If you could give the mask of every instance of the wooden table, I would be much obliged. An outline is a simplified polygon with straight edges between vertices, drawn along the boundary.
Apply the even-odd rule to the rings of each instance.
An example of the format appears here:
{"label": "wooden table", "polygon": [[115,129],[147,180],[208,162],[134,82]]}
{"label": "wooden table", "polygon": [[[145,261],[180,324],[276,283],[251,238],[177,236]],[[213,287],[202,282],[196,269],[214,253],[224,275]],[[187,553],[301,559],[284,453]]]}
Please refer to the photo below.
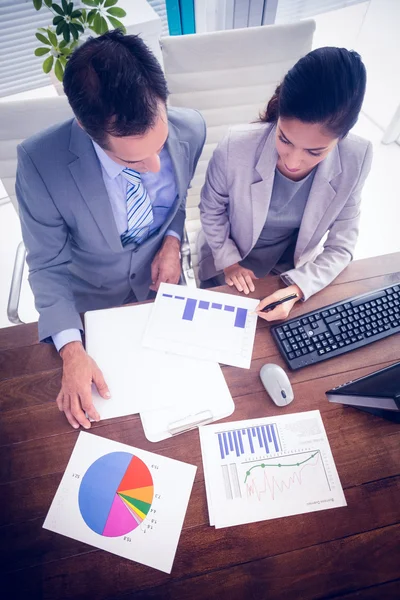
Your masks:
{"label": "wooden table", "polygon": [[[228,421],[317,409],[321,412],[348,505],[341,508],[218,530],[209,526],[198,431],[192,431],[156,444],[146,441],[138,415],[101,422],[92,426],[95,434],[197,465],[198,469],[171,576],[42,529],[43,521],[60,481],[78,435],[67,423],[54,402],[60,386],[61,362],[52,345],[38,345],[36,324],[32,324],[0,330],[0,483],[1,597],[7,600],[110,599],[223,599],[236,600],[325,598],[368,599],[400,598],[400,426],[351,408],[328,403],[323,393],[334,386],[391,364],[400,358],[400,336],[396,335],[356,351],[289,374],[295,392],[295,402],[287,408],[277,409],[268,398],[259,380],[259,369],[267,361],[285,366],[271,337],[267,323],[259,322],[251,370],[228,367],[223,369],[237,408]],[[400,253],[353,262],[333,284],[293,311],[294,316],[338,300],[400,281]],[[258,282],[254,297],[262,297],[273,291],[279,283],[275,276]]]}

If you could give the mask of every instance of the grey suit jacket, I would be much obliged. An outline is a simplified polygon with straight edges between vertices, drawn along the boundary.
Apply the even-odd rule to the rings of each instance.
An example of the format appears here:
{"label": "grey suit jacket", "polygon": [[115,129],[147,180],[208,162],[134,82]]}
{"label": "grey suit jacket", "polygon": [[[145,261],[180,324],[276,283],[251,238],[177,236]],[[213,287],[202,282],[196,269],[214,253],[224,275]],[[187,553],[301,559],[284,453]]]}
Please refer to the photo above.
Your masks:
{"label": "grey suit jacket", "polygon": [[[267,217],[278,156],[275,145],[275,125],[258,123],[232,128],[216,149],[209,164],[205,184],[202,190],[200,206],[202,230],[198,238],[199,264],[199,276],[203,280],[213,277],[225,268],[245,258],[256,244]],[[337,144],[330,154],[318,165],[299,231],[294,257],[295,268],[282,274],[283,281],[296,283],[303,292],[306,299],[330,283],[352,259],[353,251],[357,240],[360,212],[360,194],[371,165],[372,143],[351,134]],[[322,242],[327,233],[326,241]]]}
{"label": "grey suit jacket", "polygon": [[62,330],[73,328],[83,329],[79,313],[84,311],[121,305],[133,289],[138,300],[146,299],[151,281],[151,263],[162,242],[167,228],[182,234],[185,217],[186,194],[205,140],[205,122],[198,112],[190,109],[168,109],[169,133],[167,144],[174,168],[179,193],[167,219],[159,231],[139,246],[132,244],[122,246],[102,176],[101,167],[90,138],[73,119],[35,135],[18,146],[18,161],[16,191],[19,204],[23,238],[26,246],[30,281],[39,315],[39,338],[43,340]]}

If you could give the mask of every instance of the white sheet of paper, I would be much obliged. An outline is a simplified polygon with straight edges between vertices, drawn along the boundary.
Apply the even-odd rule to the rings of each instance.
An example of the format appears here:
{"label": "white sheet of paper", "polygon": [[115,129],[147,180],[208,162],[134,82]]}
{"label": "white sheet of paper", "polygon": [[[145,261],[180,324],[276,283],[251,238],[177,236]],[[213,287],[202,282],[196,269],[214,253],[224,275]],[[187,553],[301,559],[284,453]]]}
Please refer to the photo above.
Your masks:
{"label": "white sheet of paper", "polygon": [[[163,380],[165,388],[174,390],[176,403],[170,407],[153,410],[141,411],[140,415],[146,438],[154,443],[172,436],[174,431],[178,434],[179,426],[184,425],[188,428],[203,424],[205,420],[212,421],[218,420],[232,414],[234,410],[234,403],[220,366],[216,363],[175,355],[167,354],[158,375],[157,388]],[[155,389],[152,394],[156,393]]]}
{"label": "white sheet of paper", "polygon": [[345,506],[346,502],[319,410],[288,415],[211,425],[199,428],[207,495],[211,499],[210,522],[218,528]]}
{"label": "white sheet of paper", "polygon": [[160,570],[167,573],[171,571],[197,467],[88,433],[81,432],[44,523],[44,528],[91,545],[120,556]]}
{"label": "white sheet of paper", "polygon": [[87,350],[102,371],[111,393],[111,398],[107,400],[101,398],[94,385],[92,391],[93,402],[102,419],[118,417],[146,411],[146,422],[145,433],[149,440],[156,441],[169,437],[163,416],[174,408],[173,421],[180,419],[193,412],[203,411],[212,407],[217,419],[233,413],[234,405],[221,370],[217,363],[204,361],[143,347],[141,340],[154,304],[144,304],[89,312],[85,313],[86,346]]}
{"label": "white sheet of paper", "polygon": [[253,312],[259,301],[254,299],[211,291],[163,283],[159,289],[143,340],[145,346],[178,354],[250,369],[257,319],[257,315]]}

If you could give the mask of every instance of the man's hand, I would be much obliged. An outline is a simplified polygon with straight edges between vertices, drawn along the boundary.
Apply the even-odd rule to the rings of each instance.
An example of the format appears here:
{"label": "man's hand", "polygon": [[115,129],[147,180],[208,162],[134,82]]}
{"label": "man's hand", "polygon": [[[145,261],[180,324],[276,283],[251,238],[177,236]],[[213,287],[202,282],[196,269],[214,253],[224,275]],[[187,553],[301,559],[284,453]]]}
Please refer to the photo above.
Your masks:
{"label": "man's hand", "polygon": [[180,252],[180,240],[173,236],[165,236],[162,247],[156,255],[151,266],[151,271],[152,283],[149,288],[154,291],[158,290],[159,286],[162,282],[176,284],[179,282],[181,273]]}
{"label": "man's hand", "polygon": [[[282,320],[287,318],[295,303],[303,297],[303,294],[300,288],[296,285],[291,285],[283,289],[280,289],[262,300],[258,305],[255,310],[259,316],[267,321]],[[281,299],[294,293],[298,294],[298,298],[285,302],[274,309],[266,312],[261,312],[264,307],[271,303]]]}
{"label": "man's hand", "polygon": [[238,291],[247,294],[255,291],[255,287],[253,281],[254,280],[258,279],[255,275],[252,270],[243,267],[238,263],[236,263],[224,269],[225,279],[226,283],[230,286],[235,286]]}
{"label": "man's hand", "polygon": [[109,398],[110,394],[106,383],[100,370],[95,362],[86,352],[81,342],[75,341],[67,344],[60,350],[60,355],[63,361],[63,372],[61,389],[56,400],[59,410],[64,412],[70,424],[75,428],[79,428],[80,425],[87,429],[91,426],[89,419],[85,416],[85,410],[90,418],[96,421],[100,421],[100,417],[92,403],[91,390],[92,382],[94,382],[100,394],[103,398]]}

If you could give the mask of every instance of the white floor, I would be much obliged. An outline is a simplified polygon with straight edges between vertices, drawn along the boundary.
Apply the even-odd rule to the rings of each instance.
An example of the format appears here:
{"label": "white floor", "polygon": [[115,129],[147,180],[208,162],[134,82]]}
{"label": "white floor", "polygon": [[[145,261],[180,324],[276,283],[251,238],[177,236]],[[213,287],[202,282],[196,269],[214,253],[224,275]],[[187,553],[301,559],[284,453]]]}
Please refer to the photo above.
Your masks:
{"label": "white floor", "polygon": [[[400,221],[400,146],[396,144],[384,145],[380,143],[384,130],[363,113],[353,132],[370,140],[374,147],[374,158],[371,173],[365,184],[363,195],[362,216],[359,240],[356,249],[355,258],[362,258],[400,251],[399,225]],[[336,45],[350,48],[356,47],[362,25],[365,20],[369,2],[317,17],[317,28],[314,40],[314,47],[325,45]],[[18,218],[11,204],[2,204],[0,199],[0,327],[10,326],[6,313],[9,290],[16,248],[22,238]],[[21,296],[20,316],[24,322],[37,321],[37,314],[34,308],[32,295],[25,278]],[[38,91],[36,95],[54,95],[54,89],[50,88]],[[374,81],[370,79],[368,85],[374,87]]]}

